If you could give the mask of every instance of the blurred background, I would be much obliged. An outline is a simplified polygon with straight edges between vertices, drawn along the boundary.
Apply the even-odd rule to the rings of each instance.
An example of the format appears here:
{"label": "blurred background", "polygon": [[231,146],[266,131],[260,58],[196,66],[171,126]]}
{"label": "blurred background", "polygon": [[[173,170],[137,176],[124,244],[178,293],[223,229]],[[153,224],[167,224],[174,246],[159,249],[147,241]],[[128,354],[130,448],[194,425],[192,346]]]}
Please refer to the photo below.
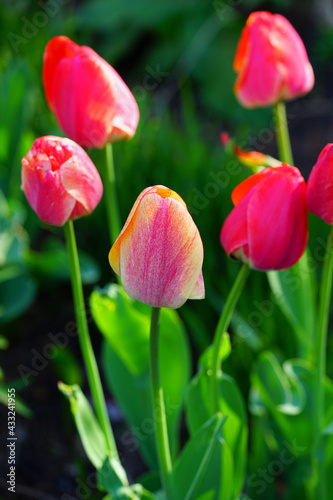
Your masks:
{"label": "blurred background", "polygon": [[[183,197],[201,233],[205,250],[204,275],[207,293],[206,301],[189,302],[179,311],[187,329],[195,368],[199,353],[210,344],[223,302],[240,266],[228,260],[218,242],[221,225],[232,206],[230,196],[233,187],[250,174],[222,147],[220,133],[225,130],[244,148],[277,156],[271,109],[245,110],[238,103],[232,92],[235,76],[232,65],[237,42],[248,15],[254,10],[267,10],[285,15],[302,37],[315,73],[316,85],[310,95],[286,105],[296,167],[307,177],[322,148],[333,139],[333,4],[331,0],[270,0],[170,0],[163,2],[148,0],[40,0],[36,2],[21,0],[1,0],[0,7],[0,260],[0,413],[6,422],[7,387],[15,387],[18,395],[16,497],[49,500],[57,498],[102,498],[93,480],[86,484],[91,471],[73,424],[68,404],[57,389],[57,381],[80,384],[87,391],[77,339],[71,339],[65,348],[57,348],[51,340],[74,319],[68,266],[62,229],[44,225],[30,209],[20,188],[21,159],[37,137],[50,134],[62,135],[45,101],[41,77],[44,48],[49,39],[57,35],[66,35],[79,44],[91,46],[119,72],[137,99],[141,116],[138,132],[133,140],[113,146],[121,214],[124,222],[139,192],[149,185],[163,184],[175,190]],[[247,400],[251,366],[261,350],[268,347],[286,358],[297,355],[297,348],[283,313],[275,306],[274,317],[265,310],[264,302],[269,290],[265,274],[253,272],[231,327],[233,352],[223,368],[235,377]],[[94,286],[103,286],[115,280],[107,260],[110,244],[102,202],[92,215],[75,223],[87,299]],[[317,219],[310,217],[310,248],[321,249],[328,229]],[[137,479],[146,470],[139,456],[124,449],[131,479]],[[126,428],[121,413],[108,393],[110,415],[118,437]],[[6,476],[5,427],[1,433],[1,478]],[[99,359],[101,335],[91,321],[91,331],[96,354]],[[97,167],[105,160],[103,151],[91,150],[90,154]],[[0,485],[0,498],[10,497],[3,479]],[[320,262],[315,261],[316,271],[320,273]],[[332,361],[327,368],[333,374]]]}

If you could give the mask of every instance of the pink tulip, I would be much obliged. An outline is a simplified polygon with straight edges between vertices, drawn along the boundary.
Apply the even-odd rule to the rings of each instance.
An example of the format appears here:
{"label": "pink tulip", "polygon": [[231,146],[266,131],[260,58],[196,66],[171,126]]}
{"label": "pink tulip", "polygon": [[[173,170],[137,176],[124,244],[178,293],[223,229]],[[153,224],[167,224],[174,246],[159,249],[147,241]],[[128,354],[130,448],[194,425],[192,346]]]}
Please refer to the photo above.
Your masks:
{"label": "pink tulip", "polygon": [[281,167],[266,168],[248,178],[236,187],[232,194],[232,199],[235,207],[224,222],[220,236],[222,245],[229,256],[247,263],[251,267],[260,270],[275,270],[289,268],[299,260],[305,250],[308,238],[306,197],[306,184],[298,169],[283,163]]}
{"label": "pink tulip", "polygon": [[101,199],[103,191],[102,181],[96,168],[84,150],[77,144],[70,139],[51,136],[46,136],[37,139],[22,161],[22,188],[32,208],[44,222],[58,226],[62,226],[69,220],[90,214],[95,208]]}
{"label": "pink tulip", "polygon": [[314,84],[314,74],[301,38],[286,18],[279,14],[274,15],[268,12],[255,12],[250,15],[242,32],[234,60],[234,69],[238,75],[234,88],[235,94],[242,105],[249,108],[273,105],[279,101],[292,99],[305,94],[311,90]]}
{"label": "pink tulip", "polygon": [[54,113],[60,126],[67,135],[84,147],[91,147],[102,148],[109,142],[114,142],[132,137],[135,133],[139,119],[139,110],[133,95],[117,72],[91,48],[84,46],[80,46],[64,36],[56,36],[47,43],[44,55],[43,78],[46,97],[49,106]]}
{"label": "pink tulip", "polygon": [[110,264],[114,271],[120,276],[125,290],[129,296],[150,306],[159,307],[178,308],[184,304],[187,299],[202,299],[205,294],[202,274],[203,252],[203,247],[199,232],[182,199],[177,193],[163,186],[154,186],[145,189],[138,197],[118,238],[110,250],[109,257]]}
{"label": "pink tulip", "polygon": [[333,160],[333,143],[328,143],[321,152],[314,167],[313,168],[309,177],[306,198],[308,209],[327,223],[331,225],[333,224]]}

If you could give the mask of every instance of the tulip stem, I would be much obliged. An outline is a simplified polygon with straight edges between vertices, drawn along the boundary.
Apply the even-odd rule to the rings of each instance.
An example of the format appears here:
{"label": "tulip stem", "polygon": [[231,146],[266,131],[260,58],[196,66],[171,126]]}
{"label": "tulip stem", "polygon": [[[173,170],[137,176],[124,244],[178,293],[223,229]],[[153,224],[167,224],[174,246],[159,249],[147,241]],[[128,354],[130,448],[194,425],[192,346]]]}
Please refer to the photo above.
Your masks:
{"label": "tulip stem", "polygon": [[273,109],[273,113],[274,117],[278,148],[280,160],[292,166],[294,165],[294,163],[290,141],[286,111],[285,103],[281,101],[276,104]]}
{"label": "tulip stem", "polygon": [[116,187],[116,182],[114,164],[113,159],[112,144],[107,142],[105,149],[106,154],[105,171],[104,180],[105,178],[104,186],[106,199],[107,213],[108,222],[111,245],[113,244],[119,235],[121,228],[120,218],[117,198]]}
{"label": "tulip stem", "polygon": [[167,500],[173,499],[172,490],[171,476],[172,470],[172,464],[168,436],[163,391],[160,379],[159,354],[159,325],[161,308],[152,307],[150,335],[150,367],[151,377],[152,397],[155,431],[157,451],[161,474],[162,481],[166,494]]}
{"label": "tulip stem", "polygon": [[313,419],[314,429],[314,437],[315,441],[314,454],[312,465],[313,469],[312,473],[317,477],[315,482],[317,490],[315,498],[319,500],[327,500],[325,478],[325,464],[322,463],[323,457],[321,457],[320,451],[318,446],[322,429],[324,424],[325,401],[324,386],[324,382],[326,374],[326,356],[327,334],[332,286],[333,268],[333,226],[328,238],[320,288],[318,323],[316,342],[316,367],[314,385],[314,415]]}
{"label": "tulip stem", "polygon": [[241,269],[228,296],[218,323],[215,334],[213,344],[212,373],[212,400],[214,411],[219,412],[218,382],[221,371],[221,360],[220,353],[223,336],[229,325],[232,315],[240,296],[250,272],[250,268],[244,263]]}
{"label": "tulip stem", "polygon": [[79,341],[83,358],[87,373],[88,380],[94,405],[99,423],[104,433],[108,450],[113,458],[119,459],[115,441],[107,411],[103,390],[96,360],[94,354],[89,333],[84,300],[77,248],[73,222],[69,220],[64,226],[65,235],[69,258],[72,287]]}

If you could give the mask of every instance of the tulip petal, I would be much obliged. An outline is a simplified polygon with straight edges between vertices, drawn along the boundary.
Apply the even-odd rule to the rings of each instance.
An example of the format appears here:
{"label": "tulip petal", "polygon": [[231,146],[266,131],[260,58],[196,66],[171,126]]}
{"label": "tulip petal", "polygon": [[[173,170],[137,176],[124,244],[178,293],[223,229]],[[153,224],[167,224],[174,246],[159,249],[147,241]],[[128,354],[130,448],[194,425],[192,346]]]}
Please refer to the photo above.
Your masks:
{"label": "tulip petal", "polygon": [[184,205],[172,197],[162,198],[156,191],[143,195],[135,213],[135,225],[132,218],[122,235],[120,247],[120,264],[119,268],[124,288],[131,297],[154,307],[162,307],[178,308],[188,299],[197,282],[201,270],[203,258],[203,250],[200,235],[190,215]]}
{"label": "tulip petal", "polygon": [[235,83],[234,90],[241,104],[246,107],[253,107],[272,104],[276,102],[283,83],[283,77],[281,74],[280,69],[276,64],[274,40],[272,38],[272,21],[265,16],[261,16],[261,22],[252,23],[250,34],[248,41],[249,46],[246,53],[241,70]]}
{"label": "tulip petal", "polygon": [[114,105],[116,100],[116,90],[109,78],[105,67],[107,63],[101,64],[102,59],[98,57],[91,58],[82,55],[60,60],[54,78],[52,97],[52,108],[60,125],[67,135],[86,147],[104,147],[116,110]]}
{"label": "tulip petal", "polygon": [[[271,175],[267,175],[257,186],[253,192],[248,207],[248,237],[250,253],[250,259],[254,267],[261,270],[280,269],[288,268],[297,262],[305,249],[308,237],[307,224],[307,212],[305,201],[306,184],[301,174],[292,167],[281,167],[271,171]],[[293,168],[293,174],[289,171]]]}
{"label": "tulip petal", "polygon": [[116,241],[113,245],[109,253],[109,262],[112,268],[116,274],[120,275],[120,249],[122,238],[128,227],[131,223],[133,224],[135,219],[135,215],[142,199],[150,191],[154,192],[154,187],[148,187],[140,193],[132,208],[123,228],[118,237]]}
{"label": "tulip petal", "polygon": [[232,257],[238,257],[234,255],[240,248],[247,248],[248,240],[247,215],[249,201],[251,197],[251,192],[244,196],[230,213],[223,224],[220,235],[220,241],[227,254]]}
{"label": "tulip petal", "polygon": [[192,299],[201,299],[205,298],[205,288],[203,276],[202,272],[201,272],[197,281],[189,297],[187,298]]}
{"label": "tulip petal", "polygon": [[77,217],[91,213],[100,201],[103,191],[103,186],[100,177],[96,175],[94,166],[90,164],[90,159],[87,155],[89,161],[83,162],[78,156],[73,155],[69,160],[61,165],[60,170],[60,179],[65,190],[80,204],[80,208],[74,216]]}
{"label": "tulip petal", "polygon": [[38,170],[35,166],[30,164],[26,157],[22,161],[22,188],[26,196],[29,203],[40,219],[47,223],[55,225],[62,226],[70,217],[75,205],[76,201],[63,187],[60,178],[59,171],[48,170],[41,179]]}
{"label": "tulip petal", "polygon": [[275,14],[275,27],[278,38],[279,49],[281,53],[281,59],[283,67],[284,79],[284,92],[286,100],[296,95],[301,95],[310,91],[314,84],[314,75],[312,67],[308,60],[307,54],[304,45],[296,31],[287,19],[283,15]]}
{"label": "tulip petal", "polygon": [[309,177],[306,199],[308,208],[312,213],[321,218],[328,224],[333,225],[333,144],[329,143],[325,147],[321,152],[314,167],[313,168]]}
{"label": "tulip petal", "polygon": [[53,109],[52,104],[53,86],[55,79],[55,75],[59,62],[64,58],[69,58],[73,56],[78,52],[79,46],[75,43],[65,36],[58,36],[51,39],[46,46],[44,54],[43,73],[43,82],[47,101],[50,108]]}
{"label": "tulip petal", "polygon": [[271,171],[271,168],[267,168],[255,174],[250,176],[240,183],[233,191],[231,197],[233,202],[235,206],[245,197],[247,193]]}
{"label": "tulip petal", "polygon": [[108,65],[108,71],[113,82],[115,91],[116,98],[114,103],[115,111],[113,120],[109,127],[107,142],[114,142],[125,139],[131,138],[135,133],[139,120],[139,110],[135,98],[125,83],[114,69]]}

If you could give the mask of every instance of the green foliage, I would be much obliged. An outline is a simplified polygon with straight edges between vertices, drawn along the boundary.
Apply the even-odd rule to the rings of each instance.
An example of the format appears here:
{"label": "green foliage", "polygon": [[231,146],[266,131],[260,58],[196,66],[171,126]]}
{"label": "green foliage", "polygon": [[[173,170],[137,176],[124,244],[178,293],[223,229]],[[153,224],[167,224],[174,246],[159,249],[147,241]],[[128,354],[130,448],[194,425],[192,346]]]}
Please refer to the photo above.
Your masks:
{"label": "green foliage", "polygon": [[0,298],[0,324],[7,322],[23,313],[30,306],[34,299],[36,290],[36,284],[34,279],[30,276],[29,271],[24,262],[24,256],[29,244],[29,239],[27,233],[22,225],[25,218],[24,211],[20,203],[15,200],[6,200],[0,190]]}
{"label": "green foliage", "polygon": [[[232,491],[231,498],[237,499],[242,489],[244,481],[247,449],[247,437],[248,433],[246,409],[242,396],[234,380],[229,376],[223,373],[220,377],[219,382],[219,407],[221,414],[226,417],[223,427],[223,437],[230,450],[232,455],[230,460],[233,464],[234,479],[232,487]],[[214,407],[212,402],[211,383],[211,374],[210,364],[211,358],[207,356],[212,353],[210,347],[200,358],[198,374],[192,380],[187,393],[186,400],[186,418],[191,437],[208,420],[214,412]],[[227,357],[230,353],[230,345],[227,340],[228,335],[224,334],[223,350],[222,359]]]}
{"label": "green foliage", "polygon": [[[295,440],[299,448],[299,455],[307,455],[311,453],[314,442],[312,417],[313,407],[314,367],[306,361],[299,359],[288,360],[281,365],[276,356],[272,352],[264,351],[259,357],[253,369],[252,376],[252,385],[250,401],[250,409],[257,416],[263,415],[267,409],[277,425],[280,433],[291,443]],[[333,411],[333,382],[326,377],[325,384],[325,425],[329,424],[332,419]]]}
{"label": "green foliage", "polygon": [[107,456],[107,448],[104,435],[89,403],[79,387],[76,385],[70,386],[59,382],[58,386],[60,391],[67,397],[70,403],[71,411],[85,451],[90,461],[97,469],[101,468]]}
{"label": "green foliage", "polygon": [[[112,285],[102,290],[96,290],[91,294],[90,306],[93,317],[99,329],[105,338],[102,361],[103,368],[107,383],[112,393],[121,406],[134,435],[127,433],[123,436],[124,443],[131,445],[132,452],[139,447],[147,463],[153,468],[157,468],[157,462],[154,435],[154,417],[151,404],[151,393],[149,367],[149,333],[151,308],[129,298],[122,288],[117,285]],[[167,420],[172,456],[176,455],[179,445],[179,427],[185,388],[189,378],[190,370],[190,353],[183,326],[176,311],[162,308],[160,328],[160,353],[161,381],[164,393]]]}
{"label": "green foliage", "polygon": [[269,282],[272,289],[274,298],[281,308],[287,318],[294,329],[297,338],[299,355],[309,360],[313,360],[315,346],[316,308],[316,290],[314,269],[311,257],[307,251],[296,265],[286,271],[271,271],[267,273]]}
{"label": "green foliage", "polygon": [[223,437],[223,417],[215,415],[194,433],[190,438],[175,464],[173,472],[173,482],[177,500],[193,500],[197,499],[214,500],[230,500],[234,497],[232,496],[233,474],[233,462],[231,452]]}

